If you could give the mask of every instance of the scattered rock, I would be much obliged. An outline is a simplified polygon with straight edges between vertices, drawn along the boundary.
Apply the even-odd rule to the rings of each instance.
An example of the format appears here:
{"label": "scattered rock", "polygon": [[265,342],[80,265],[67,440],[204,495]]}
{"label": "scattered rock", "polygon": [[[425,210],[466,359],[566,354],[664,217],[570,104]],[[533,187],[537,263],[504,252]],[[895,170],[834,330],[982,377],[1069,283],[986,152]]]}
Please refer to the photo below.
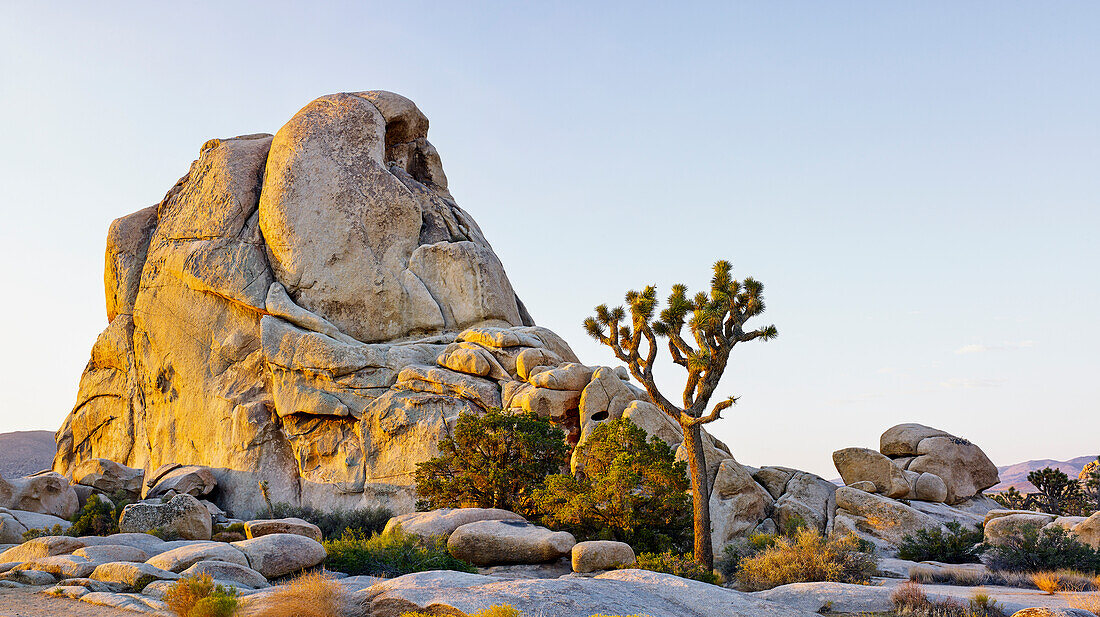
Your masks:
{"label": "scattered rock", "polygon": [[128,505],[124,508],[120,518],[119,527],[122,532],[142,532],[159,529],[168,534],[189,540],[211,540],[212,525],[210,513],[197,499],[189,494],[178,494],[165,504],[137,503]]}
{"label": "scattered rock", "polygon": [[574,572],[583,573],[616,569],[620,567],[633,565],[636,561],[636,557],[632,548],[627,543],[612,541],[587,541],[575,544],[571,551],[572,568]]}
{"label": "scattered rock", "polygon": [[921,529],[943,529],[942,525],[927,515],[894,500],[848,487],[839,487],[835,494],[837,512],[830,536],[852,533],[873,543],[887,554],[893,553],[905,535],[912,534]]}
{"label": "scattered rock", "polygon": [[180,578],[179,574],[160,569],[145,563],[117,562],[99,564],[88,578],[95,580],[116,584],[139,592],[149,583],[155,580],[176,580]]}
{"label": "scattered rock", "polygon": [[449,552],[457,558],[479,566],[510,564],[528,564],[549,562],[569,554],[576,542],[573,536],[566,532],[557,532],[522,521],[483,520],[458,527],[449,537],[447,544]]}
{"label": "scattered rock", "polygon": [[323,546],[318,542],[310,538],[296,534],[276,533],[233,543],[230,545],[240,550],[246,555],[250,567],[269,579],[278,578],[319,564],[328,556]]}
{"label": "scattered rock", "polygon": [[894,499],[906,497],[912,489],[903,470],[894,465],[890,459],[876,451],[864,448],[846,448],[834,452],[832,456],[834,464],[847,485],[865,481],[874,483],[875,492]]}
{"label": "scattered rock", "polygon": [[196,542],[168,550],[147,560],[148,564],[161,569],[178,573],[201,561],[221,561],[246,567],[250,565],[248,559],[242,551],[228,544],[219,542]]}
{"label": "scattered rock", "polygon": [[479,521],[494,520],[527,522],[524,518],[516,513],[501,509],[491,508],[463,508],[453,509],[447,508],[423,512],[417,512],[395,516],[388,521],[384,531],[389,532],[398,526],[407,533],[425,537],[433,536],[447,538],[460,526]]}
{"label": "scattered rock", "polygon": [[319,527],[299,518],[285,518],[281,519],[272,519],[248,521],[244,524],[246,537],[250,539],[276,533],[296,534],[310,538],[318,542],[322,542],[322,533]]}
{"label": "scattered rock", "polygon": [[225,581],[252,588],[263,588],[268,586],[267,579],[258,572],[246,566],[224,561],[199,561],[180,573],[184,577],[191,577],[207,575],[216,580]]}
{"label": "scattered rock", "polygon": [[94,562],[115,562],[119,561],[144,562],[149,559],[149,555],[143,550],[135,547],[124,545],[98,545],[94,546],[85,546],[74,551],[73,556],[82,557]]}
{"label": "scattered rock", "polygon": [[832,524],[836,510],[836,485],[812,473],[792,469],[793,473],[786,483],[783,491],[775,503],[773,516],[779,529],[786,529],[800,521],[826,535]]}
{"label": "scattered rock", "polygon": [[948,496],[948,492],[946,484],[940,476],[930,473],[923,473],[918,476],[913,489],[913,498],[920,501],[937,502],[943,502],[947,500]]}
{"label": "scattered rock", "polygon": [[947,493],[946,503],[955,504],[979,494],[984,490],[999,483],[999,475],[996,467],[978,446],[964,439],[951,436],[935,436],[922,439],[918,446],[918,456],[909,463],[908,470],[919,473],[932,473],[942,478],[946,485]]}
{"label": "scattered rock", "polygon": [[33,570],[50,573],[58,578],[81,578],[88,577],[101,562],[92,561],[83,556],[67,555],[55,555],[57,556],[44,557],[21,564],[12,570]]}
{"label": "scattered rock", "polygon": [[82,586],[72,586],[54,585],[56,586],[44,590],[43,593],[60,597],[64,597],[74,599],[79,599],[84,595],[90,592],[90,590]]}
{"label": "scattered rock", "polygon": [[828,582],[807,582],[783,585],[767,590],[753,593],[751,596],[810,613],[829,613],[858,614],[889,613],[894,608],[890,596],[892,590],[886,587]]}
{"label": "scattered rock", "polygon": [[140,497],[142,490],[144,474],[144,470],[127,467],[113,461],[102,458],[94,458],[83,461],[72,469],[72,478],[74,483],[90,487],[95,489],[106,495],[114,495],[119,492],[123,492],[134,498]]}

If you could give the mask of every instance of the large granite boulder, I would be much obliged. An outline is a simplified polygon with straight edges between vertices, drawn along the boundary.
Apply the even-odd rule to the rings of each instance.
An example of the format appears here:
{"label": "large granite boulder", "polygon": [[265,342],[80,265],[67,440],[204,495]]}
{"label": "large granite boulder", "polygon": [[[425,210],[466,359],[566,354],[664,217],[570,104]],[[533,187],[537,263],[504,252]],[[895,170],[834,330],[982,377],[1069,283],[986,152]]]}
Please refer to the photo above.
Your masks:
{"label": "large granite boulder", "polygon": [[71,518],[79,508],[79,501],[76,493],[65,476],[54,472],[41,472],[30,476],[8,480],[0,478],[0,508],[26,511],[50,515],[66,519]]}
{"label": "large granite boulder", "polygon": [[460,526],[450,535],[447,544],[449,552],[456,558],[481,566],[517,564],[535,564],[553,561],[569,554],[576,542],[573,536],[566,532],[554,532],[545,528],[521,521],[484,520]]}
{"label": "large granite boulder", "polygon": [[890,498],[903,498],[911,492],[912,487],[903,470],[893,464],[889,458],[878,452],[864,448],[851,447],[836,451],[832,455],[833,461],[844,482],[849,485],[863,480],[874,484],[876,492]]}
{"label": "large granite boulder", "polygon": [[849,487],[839,487],[835,494],[837,509],[831,535],[853,534],[874,544],[886,553],[894,552],[905,536],[913,534],[922,529],[935,529],[944,530],[943,526],[930,516],[894,500],[888,498]]}
{"label": "large granite boulder", "polygon": [[124,533],[137,533],[157,531],[186,540],[210,540],[213,531],[210,511],[195,498],[187,494],[180,494],[165,503],[141,502],[127,505],[123,510],[119,522],[120,530]]}
{"label": "large granite boulder", "polygon": [[112,496],[119,492],[124,493],[131,498],[141,497],[144,474],[144,470],[131,468],[107,459],[96,458],[83,461],[72,470],[72,479],[73,483],[90,487],[104,494]]}
{"label": "large granite boulder", "polygon": [[933,474],[943,481],[946,495],[942,500],[943,491],[935,480],[927,478],[919,489],[920,496],[911,493],[910,498],[926,498],[933,501],[938,500],[954,505],[976,496],[999,482],[999,475],[996,467],[979,447],[971,442],[938,429],[918,424],[910,423],[895,426],[884,432],[880,439],[880,450],[882,454],[891,457],[897,466],[919,477],[924,474]]}
{"label": "large granite boulder", "polygon": [[320,564],[327,555],[325,548],[318,542],[310,538],[296,534],[277,533],[231,543],[233,547],[239,549],[247,558],[250,567],[269,579],[281,577]]}
{"label": "large granite boulder", "polygon": [[630,566],[636,563],[636,556],[632,548],[626,543],[614,541],[602,541],[598,540],[581,542],[574,545],[571,551],[571,559],[573,571],[579,573],[587,573],[604,570],[610,570]]}
{"label": "large granite boulder", "polygon": [[415,512],[391,517],[383,531],[388,534],[398,528],[407,533],[424,537],[448,538],[459,527],[473,522],[490,520],[527,522],[525,518],[511,511],[495,508],[446,508],[422,512]]}
{"label": "large granite boulder", "polygon": [[[54,470],[67,474],[89,459],[102,459],[149,472],[167,464],[206,466],[217,482],[211,500],[237,517],[248,519],[270,500],[326,508],[381,504],[405,513],[414,507],[412,474],[462,412],[502,405],[499,381],[517,378],[517,357],[548,362],[548,370],[578,359],[558,335],[535,326],[478,225],[451,197],[438,153],[427,140],[428,121],[412,102],[396,94],[376,91],[329,95],[311,102],[276,133],[208,140],[191,167],[160,203],[114,221],[108,233],[104,277],[108,325],[93,347],[74,408],[58,432]],[[543,377],[544,389],[579,388],[589,367],[571,368]],[[194,488],[151,487],[153,493],[203,493],[212,485],[205,480]]]}
{"label": "large granite boulder", "polygon": [[771,514],[774,503],[772,496],[754,480],[748,471],[733,458],[721,461],[710,495],[711,526],[712,543],[716,551],[736,539],[746,536],[753,531]]}

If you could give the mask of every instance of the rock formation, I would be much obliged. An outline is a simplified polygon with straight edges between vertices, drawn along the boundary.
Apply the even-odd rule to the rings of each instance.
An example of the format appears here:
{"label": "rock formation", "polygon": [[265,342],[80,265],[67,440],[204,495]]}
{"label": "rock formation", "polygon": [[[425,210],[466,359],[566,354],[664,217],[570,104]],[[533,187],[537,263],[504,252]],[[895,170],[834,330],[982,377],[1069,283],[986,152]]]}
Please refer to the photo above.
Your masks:
{"label": "rock formation", "polygon": [[[104,275],[108,325],[93,347],[74,408],[58,432],[54,469],[64,475],[94,467],[97,458],[145,471],[146,496],[187,493],[209,499],[237,516],[248,517],[272,501],[326,508],[384,504],[398,512],[412,511],[415,464],[431,457],[459,414],[497,407],[546,415],[564,427],[575,445],[595,424],[627,414],[676,446],[682,439],[678,426],[665,420],[622,370],[583,366],[562,338],[534,324],[479,226],[451,197],[439,155],[427,140],[428,120],[411,101],[395,94],[376,91],[329,95],[311,102],[274,135],[260,134],[207,141],[189,170],[158,204],[113,221],[108,233]],[[190,470],[182,487],[177,466],[209,466],[213,481]],[[711,466],[730,456],[726,446],[717,445]]]}

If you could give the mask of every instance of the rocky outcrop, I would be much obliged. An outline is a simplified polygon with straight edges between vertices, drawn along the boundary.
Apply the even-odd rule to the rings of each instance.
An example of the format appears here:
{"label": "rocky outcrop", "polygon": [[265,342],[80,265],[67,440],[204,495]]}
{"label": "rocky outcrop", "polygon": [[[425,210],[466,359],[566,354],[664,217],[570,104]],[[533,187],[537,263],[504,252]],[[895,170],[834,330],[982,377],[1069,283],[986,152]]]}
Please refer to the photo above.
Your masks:
{"label": "rocky outcrop", "polygon": [[119,522],[120,530],[125,533],[138,533],[156,531],[188,540],[210,540],[212,529],[211,516],[208,509],[190,494],[181,494],[162,504],[143,502],[127,505],[122,511]]}
{"label": "rocky outcrop", "polygon": [[10,480],[0,479],[0,508],[45,514],[66,519],[70,518],[78,511],[79,503],[76,492],[64,476],[53,472],[41,472],[30,476]]}

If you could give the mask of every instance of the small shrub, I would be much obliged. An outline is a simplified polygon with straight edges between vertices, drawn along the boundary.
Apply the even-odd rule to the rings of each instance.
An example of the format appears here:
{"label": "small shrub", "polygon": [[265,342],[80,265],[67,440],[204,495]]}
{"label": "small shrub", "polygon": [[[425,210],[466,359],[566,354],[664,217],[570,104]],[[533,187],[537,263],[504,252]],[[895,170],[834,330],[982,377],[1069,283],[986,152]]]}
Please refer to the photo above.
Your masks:
{"label": "small shrub", "polygon": [[226,588],[221,585],[215,585],[210,575],[202,575],[195,577],[183,577],[167,591],[164,600],[171,612],[178,617],[230,617],[236,610],[238,601],[236,589]]}
{"label": "small shrub", "polygon": [[410,573],[432,570],[454,570],[476,574],[476,567],[453,557],[447,551],[445,541],[439,538],[427,539],[396,529],[369,537],[348,531],[340,539],[323,542],[328,554],[325,565],[330,569],[353,575],[366,575],[394,577]]}
{"label": "small shrub", "polygon": [[262,600],[258,613],[264,617],[350,617],[355,614],[354,600],[344,587],[318,573],[309,573],[296,578],[288,584],[276,587],[272,593]]}
{"label": "small shrub", "polygon": [[690,554],[680,554],[670,551],[660,553],[640,553],[635,564],[621,567],[620,569],[628,569],[633,568],[659,572],[717,585],[722,581],[718,574],[698,564]]}
{"label": "small shrub", "polygon": [[912,561],[937,561],[945,563],[976,563],[985,549],[983,544],[984,532],[981,528],[974,530],[963,527],[960,523],[953,521],[946,524],[947,533],[938,528],[922,529],[911,535],[905,535],[899,547],[899,558]]}
{"label": "small shrub", "polygon": [[37,528],[28,530],[22,534],[23,542],[28,541],[36,538],[50,536],[57,536],[66,535],[66,531],[61,528],[60,524],[56,524],[51,528]]}
{"label": "small shrub", "polygon": [[[381,532],[387,522],[393,515],[391,511],[383,507],[372,507],[352,509],[338,509],[330,511],[324,511],[308,506],[295,506],[280,502],[271,505],[268,510],[257,515],[257,519],[299,518],[315,525],[320,529],[324,538],[333,540],[340,538],[349,531],[358,535],[367,536]],[[224,531],[245,533],[243,524],[236,523],[227,527]]]}
{"label": "small shrub", "polygon": [[687,492],[690,486],[684,462],[676,462],[674,453],[664,441],[648,435],[628,419],[622,418],[601,423],[573,454],[583,470],[579,475],[563,474],[547,476],[544,488],[536,491],[534,497],[545,525],[570,532],[579,540],[616,540],[629,544],[638,552],[682,552],[690,549],[692,534],[691,502]]}
{"label": "small shrub", "polygon": [[512,414],[494,408],[484,415],[462,414],[458,420],[452,436],[439,441],[439,456],[418,465],[415,475],[419,507],[427,509],[470,506],[506,509],[530,517],[537,515],[532,498],[533,493],[543,486],[544,479],[549,475],[559,473],[568,467],[569,448],[565,441],[565,434],[548,420],[532,413]]}
{"label": "small shrub", "polygon": [[119,532],[118,522],[122,510],[113,506],[105,500],[100,499],[99,495],[93,493],[88,498],[84,506],[72,519],[72,525],[68,531],[69,535],[76,536],[104,536]]}
{"label": "small shrub", "polygon": [[1040,572],[1030,575],[1035,587],[1049,595],[1051,595],[1061,590],[1061,579],[1052,573],[1048,572]]}
{"label": "small shrub", "polygon": [[876,572],[876,560],[866,545],[851,535],[836,539],[826,539],[816,530],[804,529],[797,532],[793,538],[777,538],[775,543],[758,554],[741,560],[736,578],[744,588],[754,591],[768,589],[788,583],[821,581],[866,584]]}
{"label": "small shrub", "polygon": [[1056,526],[1040,530],[1037,526],[1027,526],[1022,529],[1020,534],[1006,538],[1005,543],[988,549],[989,562],[992,569],[1029,573],[1065,569],[1076,569],[1095,574],[1100,571],[1100,552],[1076,540],[1064,528]]}
{"label": "small shrub", "polygon": [[1006,614],[1001,606],[984,593],[978,593],[966,604],[954,599],[948,599],[932,601],[925,594],[920,584],[908,580],[892,592],[890,598],[894,606],[894,614],[900,617],[1005,617]]}

